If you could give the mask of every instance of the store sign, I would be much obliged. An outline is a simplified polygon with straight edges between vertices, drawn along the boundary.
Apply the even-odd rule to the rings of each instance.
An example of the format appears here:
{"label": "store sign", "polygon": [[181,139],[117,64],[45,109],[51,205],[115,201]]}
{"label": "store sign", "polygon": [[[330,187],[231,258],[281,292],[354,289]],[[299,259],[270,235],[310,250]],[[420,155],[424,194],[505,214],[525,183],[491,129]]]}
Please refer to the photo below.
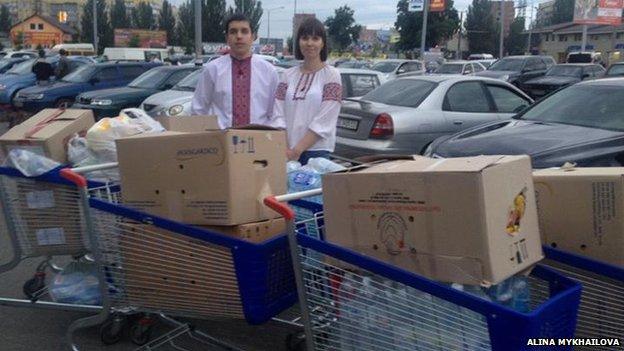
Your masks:
{"label": "store sign", "polygon": [[413,12],[419,12],[423,11],[424,7],[424,0],[409,0],[408,9],[408,11]]}
{"label": "store sign", "polygon": [[445,0],[429,0],[431,1],[430,4],[429,11],[432,12],[441,12],[445,10]]}
{"label": "store sign", "polygon": [[604,25],[621,25],[622,12],[624,1],[622,0],[575,0],[574,17],[574,23],[579,24]]}

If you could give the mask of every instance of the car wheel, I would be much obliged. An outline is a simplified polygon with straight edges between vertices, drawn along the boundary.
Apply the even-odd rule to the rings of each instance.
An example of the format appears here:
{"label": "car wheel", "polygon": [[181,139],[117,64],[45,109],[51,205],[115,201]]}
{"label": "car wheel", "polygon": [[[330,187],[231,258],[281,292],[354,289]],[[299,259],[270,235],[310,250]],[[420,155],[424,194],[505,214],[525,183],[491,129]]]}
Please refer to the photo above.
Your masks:
{"label": "car wheel", "polygon": [[56,101],[55,106],[57,108],[68,108],[72,105],[73,101],[69,99],[60,99]]}

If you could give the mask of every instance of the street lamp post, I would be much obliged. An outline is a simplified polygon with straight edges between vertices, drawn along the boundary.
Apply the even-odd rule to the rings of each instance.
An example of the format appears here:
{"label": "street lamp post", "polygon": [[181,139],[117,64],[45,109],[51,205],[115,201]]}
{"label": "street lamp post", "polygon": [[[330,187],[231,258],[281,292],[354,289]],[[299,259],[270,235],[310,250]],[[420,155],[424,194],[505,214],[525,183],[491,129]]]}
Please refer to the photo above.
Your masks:
{"label": "street lamp post", "polygon": [[267,44],[271,37],[270,34],[270,15],[271,11],[275,10],[284,9],[284,6],[280,6],[275,8],[267,9]]}
{"label": "street lamp post", "polygon": [[201,0],[195,0],[194,6],[195,24],[194,28],[195,34],[195,50],[196,58],[198,58],[203,54],[202,45],[202,25],[201,21],[202,17],[201,8]]}
{"label": "street lamp post", "polygon": [[93,12],[92,16],[93,22],[93,42],[94,48],[96,55],[98,52],[98,44],[97,23],[97,0],[93,0],[93,6],[92,10]]}
{"label": "street lamp post", "polygon": [[295,55],[296,41],[296,27],[295,29],[296,22],[297,4],[297,0],[294,0],[294,4],[293,23],[292,44],[292,48],[289,48],[290,52],[291,50],[291,55]]}

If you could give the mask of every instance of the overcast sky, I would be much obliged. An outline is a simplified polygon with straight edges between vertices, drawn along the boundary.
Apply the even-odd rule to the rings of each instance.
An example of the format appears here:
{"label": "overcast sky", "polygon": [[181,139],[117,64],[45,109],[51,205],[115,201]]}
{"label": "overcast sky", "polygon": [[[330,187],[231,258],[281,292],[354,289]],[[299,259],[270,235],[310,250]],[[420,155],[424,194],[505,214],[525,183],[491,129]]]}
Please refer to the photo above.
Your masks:
{"label": "overcast sky", "polygon": [[[373,29],[386,29],[394,26],[396,18],[396,5],[399,0],[297,0],[297,13],[315,13],[318,18],[323,21],[328,17],[334,14],[334,10],[340,6],[347,5],[351,7],[354,11],[354,16],[357,23]],[[295,0],[262,0],[264,12],[261,22],[259,36],[263,37],[267,37],[267,10],[273,9],[270,13],[270,25],[271,37],[284,39],[291,35],[292,27],[292,19],[294,11]],[[455,0],[455,7],[460,11],[466,11],[472,0]],[[540,2],[547,0],[527,0],[529,4],[533,1],[535,6]],[[184,0],[172,0],[171,2],[175,4],[181,4]],[[234,0],[226,0],[228,6],[233,5]],[[282,9],[276,9],[282,7]]]}

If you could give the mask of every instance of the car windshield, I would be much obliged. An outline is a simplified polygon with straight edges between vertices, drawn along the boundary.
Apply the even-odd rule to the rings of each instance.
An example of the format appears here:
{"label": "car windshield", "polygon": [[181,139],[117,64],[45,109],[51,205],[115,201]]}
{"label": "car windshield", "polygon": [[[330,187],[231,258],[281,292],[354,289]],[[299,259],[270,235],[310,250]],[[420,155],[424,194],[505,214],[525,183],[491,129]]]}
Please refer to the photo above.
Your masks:
{"label": "car windshield", "polygon": [[166,75],[164,73],[162,69],[152,69],[142,74],[127,85],[130,87],[135,88],[151,89],[155,89],[161,82]]}
{"label": "car windshield", "polygon": [[408,107],[417,107],[430,93],[434,89],[436,85],[435,83],[429,81],[416,79],[400,79],[391,81],[380,86],[362,97],[361,100],[381,103],[389,105]]}
{"label": "car windshield", "polygon": [[32,67],[36,61],[37,60],[33,59],[21,63],[14,66],[8,71],[7,70],[7,74],[20,75],[31,73]]}
{"label": "car windshield", "polygon": [[490,66],[487,70],[498,71],[521,71],[524,61],[523,59],[509,59],[505,58],[500,60],[499,60]]}
{"label": "car windshield", "polygon": [[620,76],[624,75],[624,64],[620,65],[614,65],[610,67],[607,73],[608,76]]}
{"label": "car windshield", "polygon": [[379,62],[372,66],[371,69],[377,71],[384,73],[388,73],[392,72],[397,68],[400,63],[401,62]]}
{"label": "car windshield", "polygon": [[8,60],[4,60],[0,59],[0,71],[5,69],[11,66],[12,65],[12,61]]}
{"label": "car windshield", "polygon": [[76,69],[74,72],[70,73],[61,79],[61,80],[65,82],[76,83],[82,83],[86,82],[90,79],[97,69],[94,65],[85,65]]}
{"label": "car windshield", "polygon": [[621,131],[624,131],[624,108],[621,107],[624,100],[624,89],[620,86],[606,85],[575,85],[560,91],[543,100],[529,109],[518,118],[522,119],[545,122],[550,122]]}
{"label": "car windshield", "polygon": [[461,74],[463,69],[463,65],[461,64],[444,64],[437,68],[435,72],[435,73],[450,74]]}
{"label": "car windshield", "polygon": [[579,53],[577,54],[570,54],[568,57],[567,62],[570,63],[591,63],[592,61],[592,55],[587,53]]}
{"label": "car windshield", "polygon": [[199,70],[194,71],[175,85],[172,89],[173,90],[186,91],[194,91],[202,71],[200,68]]}
{"label": "car windshield", "polygon": [[573,66],[554,66],[549,70],[547,71],[546,76],[561,76],[576,77],[580,77],[582,73],[582,69],[581,67]]}

